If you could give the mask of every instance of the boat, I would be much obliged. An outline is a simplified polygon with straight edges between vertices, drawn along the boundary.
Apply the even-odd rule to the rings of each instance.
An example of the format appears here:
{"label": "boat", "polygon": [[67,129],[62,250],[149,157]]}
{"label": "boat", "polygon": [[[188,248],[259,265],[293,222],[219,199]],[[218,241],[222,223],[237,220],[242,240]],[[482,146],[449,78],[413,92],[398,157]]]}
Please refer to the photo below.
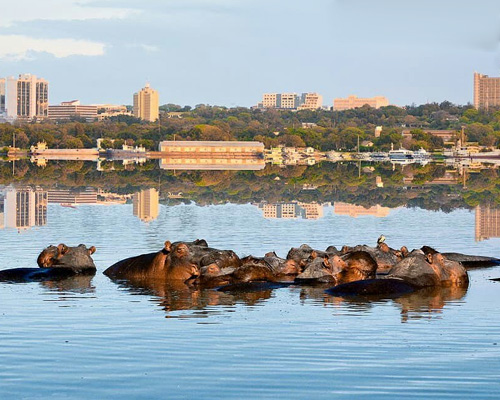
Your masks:
{"label": "boat", "polygon": [[384,152],[374,152],[370,154],[370,159],[373,161],[387,161],[389,160],[389,156],[388,153]]}
{"label": "boat", "polygon": [[74,205],[70,203],[60,203],[60,206],[70,208],[76,209],[77,207]]}
{"label": "boat", "polygon": [[425,162],[430,160],[431,158],[431,154],[424,149],[422,148],[421,148],[418,150],[413,152],[413,159],[417,162]]}

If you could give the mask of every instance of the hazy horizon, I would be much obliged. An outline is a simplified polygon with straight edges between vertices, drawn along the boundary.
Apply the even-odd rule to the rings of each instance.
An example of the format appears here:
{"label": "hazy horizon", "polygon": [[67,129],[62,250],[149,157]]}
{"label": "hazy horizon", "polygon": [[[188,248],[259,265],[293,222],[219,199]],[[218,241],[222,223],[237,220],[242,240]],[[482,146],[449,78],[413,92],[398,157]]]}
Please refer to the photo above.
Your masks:
{"label": "hazy horizon", "polygon": [[323,105],[331,106],[334,98],[353,94],[360,97],[385,96],[395,105],[420,104],[447,100],[459,104],[472,102],[473,71],[494,76],[500,75],[498,8],[493,0],[480,0],[472,6],[464,1],[442,1],[437,4],[429,0],[416,2],[353,0],[318,0],[307,3],[296,0],[266,2],[262,0],[145,0],[140,3],[129,0],[47,0],[42,3],[32,0],[20,0],[4,6],[0,19],[0,78],[29,72],[50,81],[50,104],[77,99],[85,103],[107,103],[132,104],[132,94],[148,83],[160,92],[160,104],[172,103],[193,106],[201,103],[232,107],[256,105],[264,92],[319,92],[323,97]]}

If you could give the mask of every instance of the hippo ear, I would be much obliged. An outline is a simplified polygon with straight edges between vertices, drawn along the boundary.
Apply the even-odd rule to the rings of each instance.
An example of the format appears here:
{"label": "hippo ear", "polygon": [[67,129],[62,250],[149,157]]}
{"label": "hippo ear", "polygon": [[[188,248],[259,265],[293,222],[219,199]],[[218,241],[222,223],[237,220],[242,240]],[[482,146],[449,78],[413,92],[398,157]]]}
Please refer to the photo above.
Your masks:
{"label": "hippo ear", "polygon": [[348,246],[346,245],[344,245],[341,249],[341,253],[344,254],[348,252],[349,250]]}
{"label": "hippo ear", "polygon": [[311,253],[310,257],[313,259],[317,258],[318,256],[317,252],[313,250]]}
{"label": "hippo ear", "polygon": [[172,246],[170,241],[166,241],[164,244],[164,249],[170,252],[171,250],[171,246]]}
{"label": "hippo ear", "polygon": [[408,248],[406,246],[402,246],[400,250],[403,257],[406,257],[409,253]]}
{"label": "hippo ear", "polygon": [[328,256],[324,256],[323,261],[323,263],[325,266],[330,268],[331,266]]}
{"label": "hippo ear", "polygon": [[208,247],[208,244],[206,240],[202,239],[196,239],[194,242],[195,245],[204,246],[204,247]]}
{"label": "hippo ear", "polygon": [[277,254],[273,251],[271,252],[269,252],[265,254],[265,257],[277,257]]}
{"label": "hippo ear", "polygon": [[429,264],[432,264],[434,259],[433,255],[432,253],[428,253],[427,255],[426,253],[426,258]]}
{"label": "hippo ear", "polygon": [[95,246],[91,246],[88,250],[89,251],[89,255],[91,255],[95,253],[96,249],[96,247]]}
{"label": "hippo ear", "polygon": [[68,250],[68,246],[66,246],[66,245],[62,243],[57,246],[59,255],[64,255]]}

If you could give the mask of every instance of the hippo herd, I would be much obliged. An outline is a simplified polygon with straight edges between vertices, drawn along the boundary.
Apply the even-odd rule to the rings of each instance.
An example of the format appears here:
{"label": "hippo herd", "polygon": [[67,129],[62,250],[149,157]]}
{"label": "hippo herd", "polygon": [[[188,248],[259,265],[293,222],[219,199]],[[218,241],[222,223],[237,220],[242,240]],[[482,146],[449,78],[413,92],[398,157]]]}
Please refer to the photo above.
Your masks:
{"label": "hippo herd", "polygon": [[[115,281],[142,281],[169,282],[215,289],[221,291],[249,289],[253,286],[279,287],[290,285],[324,285],[328,294],[343,297],[350,296],[395,295],[408,293],[431,287],[454,287],[467,288],[469,283],[467,268],[500,265],[500,260],[496,258],[466,255],[458,253],[441,253],[428,246],[410,251],[405,247],[393,250],[385,242],[385,238],[380,237],[375,247],[364,245],[352,247],[345,246],[340,249],[330,246],[323,251],[312,248],[306,244],[290,249],[285,259],[272,252],[260,257],[248,256],[241,258],[232,250],[222,250],[210,247],[203,238],[190,242],[165,242],[163,248],[156,252],[139,255],[119,261],[105,270],[104,274]],[[73,276],[94,275],[97,271],[91,256],[97,249],[83,245],[72,247],[62,244],[48,247],[41,252],[37,260],[39,268],[19,268],[0,271],[0,282],[25,282],[62,280]]]}

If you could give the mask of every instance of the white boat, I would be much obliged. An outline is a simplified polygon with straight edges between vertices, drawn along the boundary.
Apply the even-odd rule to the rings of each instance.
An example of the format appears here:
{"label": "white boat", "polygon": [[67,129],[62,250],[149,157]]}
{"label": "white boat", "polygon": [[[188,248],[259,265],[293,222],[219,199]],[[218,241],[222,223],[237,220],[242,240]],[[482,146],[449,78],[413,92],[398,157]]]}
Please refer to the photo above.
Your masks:
{"label": "white boat", "polygon": [[373,161],[387,161],[389,160],[389,156],[388,153],[384,152],[374,152],[370,154],[370,159]]}
{"label": "white boat", "polygon": [[400,150],[393,150],[389,151],[389,159],[392,161],[398,161],[413,160],[413,151],[402,148],[398,149]]}
{"label": "white boat", "polygon": [[418,162],[425,161],[427,161],[431,159],[431,156],[429,152],[422,148],[421,148],[418,150],[413,152],[413,159]]}

